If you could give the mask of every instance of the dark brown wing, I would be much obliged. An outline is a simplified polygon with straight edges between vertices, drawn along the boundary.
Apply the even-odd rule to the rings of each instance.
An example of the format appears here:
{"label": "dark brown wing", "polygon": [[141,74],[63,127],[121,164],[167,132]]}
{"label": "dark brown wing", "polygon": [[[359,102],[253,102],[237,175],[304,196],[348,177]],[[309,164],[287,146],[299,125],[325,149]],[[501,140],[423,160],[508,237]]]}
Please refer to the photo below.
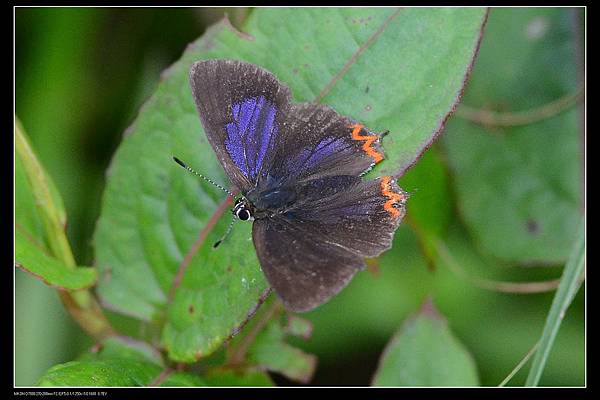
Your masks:
{"label": "dark brown wing", "polygon": [[345,287],[356,272],[364,267],[363,259],[344,249],[307,236],[290,224],[282,220],[261,219],[254,222],[253,227],[253,238],[256,250],[265,276],[287,309],[298,312],[303,312],[311,310],[327,301]]}

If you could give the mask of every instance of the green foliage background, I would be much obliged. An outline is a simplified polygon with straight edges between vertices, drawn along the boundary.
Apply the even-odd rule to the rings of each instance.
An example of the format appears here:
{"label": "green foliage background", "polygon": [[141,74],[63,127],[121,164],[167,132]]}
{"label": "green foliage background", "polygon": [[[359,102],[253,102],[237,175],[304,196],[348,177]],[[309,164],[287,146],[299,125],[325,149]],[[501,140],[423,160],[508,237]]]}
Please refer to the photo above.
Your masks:
{"label": "green foliage background", "polygon": [[[465,384],[498,385],[539,338],[554,293],[516,294],[482,288],[481,281],[535,282],[558,278],[573,242],[576,225],[582,206],[582,125],[580,107],[573,105],[542,120],[516,126],[488,127],[472,123],[467,107],[449,120],[443,137],[401,181],[401,185],[412,193],[408,220],[397,233],[393,250],[379,258],[373,273],[362,273],[334,300],[306,316],[313,324],[313,335],[308,341],[290,337],[290,343],[318,357],[318,369],[311,383],[325,385],[370,384],[385,346],[396,332],[411,331],[409,318],[430,294],[443,322],[444,339],[471,353],[459,362],[476,366],[478,377],[466,372]],[[224,9],[33,9],[21,8],[16,10],[16,111],[42,164],[61,193],[68,216],[68,235],[78,265],[94,265],[92,237],[100,210],[106,170],[126,128],[130,125],[143,102],[155,91],[161,72],[179,58],[187,44],[199,38],[208,26],[221,18]],[[576,92],[581,79],[581,9],[493,9],[490,14],[487,29],[463,103],[470,108],[508,112],[534,109]],[[16,269],[16,303],[15,384],[33,386],[50,367],[73,360],[94,344],[67,315],[54,290]],[[541,385],[584,385],[584,301],[581,289],[564,320],[542,376]],[[251,9],[228,9],[233,25],[241,26]],[[428,335],[427,327],[441,323],[417,320],[420,334],[403,340],[413,341]],[[112,324],[131,328],[131,320],[110,314]],[[527,371],[520,371],[509,384],[523,385]],[[141,376],[123,377],[125,384],[151,379]],[[51,370],[45,377],[49,383],[58,369],[69,368],[69,364]],[[104,360],[84,360],[93,369]],[[265,331],[279,336],[276,326]],[[182,383],[202,385],[207,382],[188,382],[182,377]],[[150,363],[151,371],[161,367]]]}

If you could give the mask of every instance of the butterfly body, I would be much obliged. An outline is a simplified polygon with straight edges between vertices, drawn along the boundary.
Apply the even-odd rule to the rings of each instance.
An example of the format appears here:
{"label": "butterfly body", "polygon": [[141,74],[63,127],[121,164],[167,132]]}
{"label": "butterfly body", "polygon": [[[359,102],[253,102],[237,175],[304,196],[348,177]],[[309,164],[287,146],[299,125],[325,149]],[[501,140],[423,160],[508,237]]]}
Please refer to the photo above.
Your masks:
{"label": "butterfly body", "polygon": [[253,240],[261,266],[268,280],[287,308],[296,311],[308,311],[325,302],[345,287],[355,273],[364,267],[364,258],[376,256],[389,248],[395,231],[404,215],[407,196],[396,184],[392,176],[366,181],[361,177],[384,157],[380,142],[382,135],[371,132],[362,125],[340,115],[328,106],[308,103],[292,104],[289,89],[280,83],[274,75],[255,65],[233,60],[209,60],[196,62],[190,70],[190,81],[194,97],[207,137],[232,183],[242,193],[232,211],[240,219],[253,221]]}
{"label": "butterfly body", "polygon": [[262,216],[275,214],[279,213],[295,202],[297,195],[296,190],[292,187],[289,186],[285,187],[277,187],[257,188],[245,194],[245,198],[256,208],[257,218]]}

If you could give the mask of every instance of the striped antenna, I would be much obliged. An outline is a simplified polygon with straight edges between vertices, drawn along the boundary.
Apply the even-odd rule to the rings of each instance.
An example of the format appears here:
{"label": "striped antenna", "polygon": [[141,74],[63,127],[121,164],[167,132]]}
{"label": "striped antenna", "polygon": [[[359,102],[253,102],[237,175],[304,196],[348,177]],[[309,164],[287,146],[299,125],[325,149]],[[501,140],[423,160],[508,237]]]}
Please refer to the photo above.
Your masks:
{"label": "striped antenna", "polygon": [[203,179],[213,185],[217,187],[223,191],[229,194],[230,196],[235,197],[235,195],[230,191],[221,185],[218,184],[201,174],[197,172],[188,166],[182,161],[176,157],[173,157],[173,160],[188,171]]}
{"label": "striped antenna", "polygon": [[233,227],[236,218],[237,217],[233,216],[229,225],[224,235],[217,241],[213,244],[213,249],[215,249],[227,238],[231,231]]}

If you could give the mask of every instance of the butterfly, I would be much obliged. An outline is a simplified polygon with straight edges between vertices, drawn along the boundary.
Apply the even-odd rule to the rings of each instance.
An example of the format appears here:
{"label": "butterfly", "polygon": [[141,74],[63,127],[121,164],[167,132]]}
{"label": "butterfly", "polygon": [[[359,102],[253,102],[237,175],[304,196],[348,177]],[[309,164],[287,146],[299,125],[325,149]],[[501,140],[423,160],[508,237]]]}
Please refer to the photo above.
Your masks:
{"label": "butterfly", "polygon": [[363,180],[362,176],[384,158],[380,140],[383,135],[372,132],[361,124],[339,114],[329,106],[311,103],[292,103],[290,90],[271,73],[256,65],[234,60],[204,60],[192,64],[189,77],[194,100],[207,137],[231,183],[241,194],[231,211],[239,220],[253,220],[252,236],[258,259],[266,278],[287,309],[297,312],[309,311],[326,302],[343,289],[357,272],[365,267],[365,258],[377,256],[391,247],[393,235],[405,213],[405,206],[408,195],[398,187],[393,177],[387,176],[372,180]]}

